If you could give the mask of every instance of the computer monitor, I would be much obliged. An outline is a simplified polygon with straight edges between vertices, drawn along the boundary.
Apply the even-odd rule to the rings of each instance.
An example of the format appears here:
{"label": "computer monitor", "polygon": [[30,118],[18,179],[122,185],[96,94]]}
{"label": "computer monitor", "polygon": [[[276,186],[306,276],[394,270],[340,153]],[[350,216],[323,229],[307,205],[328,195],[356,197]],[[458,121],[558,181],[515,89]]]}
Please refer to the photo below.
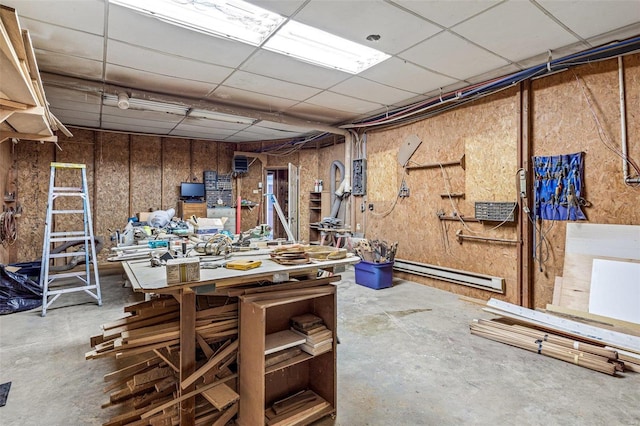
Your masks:
{"label": "computer monitor", "polygon": [[205,187],[204,183],[182,182],[180,188],[180,195],[181,199],[188,201],[194,201],[201,200],[205,195]]}

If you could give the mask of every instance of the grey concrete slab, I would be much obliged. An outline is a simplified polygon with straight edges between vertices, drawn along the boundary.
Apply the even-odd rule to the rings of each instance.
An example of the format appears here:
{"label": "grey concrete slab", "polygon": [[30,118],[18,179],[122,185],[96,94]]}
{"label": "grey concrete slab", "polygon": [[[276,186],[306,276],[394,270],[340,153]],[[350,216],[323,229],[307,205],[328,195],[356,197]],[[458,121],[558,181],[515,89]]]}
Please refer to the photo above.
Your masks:
{"label": "grey concrete slab", "polygon": [[[443,425],[640,425],[640,374],[626,373],[613,377],[471,335],[468,325],[475,318],[491,318],[478,305],[462,301],[455,295],[408,281],[395,280],[392,288],[376,290],[357,285],[351,268],[343,273],[338,292],[338,413],[336,418],[317,421],[316,426]],[[88,295],[63,295],[51,308],[45,318],[39,317],[40,310],[0,316],[0,383],[13,381],[6,407],[0,407],[0,424],[4,426],[55,425],[100,425],[119,412],[117,408],[100,409],[109,397],[103,393],[103,375],[117,368],[117,361],[110,359],[85,361],[84,354],[90,350],[89,337],[100,332],[100,325],[122,316],[122,306],[144,299],[123,286],[120,273],[101,277],[104,305],[100,308]]]}

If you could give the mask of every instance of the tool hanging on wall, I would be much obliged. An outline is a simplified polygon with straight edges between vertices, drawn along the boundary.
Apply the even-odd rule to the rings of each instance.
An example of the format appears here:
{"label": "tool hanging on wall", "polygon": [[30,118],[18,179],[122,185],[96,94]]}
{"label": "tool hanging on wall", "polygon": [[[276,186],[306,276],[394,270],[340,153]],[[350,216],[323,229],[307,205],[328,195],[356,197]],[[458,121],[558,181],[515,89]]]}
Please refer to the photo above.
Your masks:
{"label": "tool hanging on wall", "polygon": [[464,153],[459,161],[454,161],[438,163],[426,164],[419,164],[410,166],[406,166],[407,174],[411,170],[423,169],[436,168],[454,166],[460,166],[464,171],[466,166],[465,161],[465,155]]}

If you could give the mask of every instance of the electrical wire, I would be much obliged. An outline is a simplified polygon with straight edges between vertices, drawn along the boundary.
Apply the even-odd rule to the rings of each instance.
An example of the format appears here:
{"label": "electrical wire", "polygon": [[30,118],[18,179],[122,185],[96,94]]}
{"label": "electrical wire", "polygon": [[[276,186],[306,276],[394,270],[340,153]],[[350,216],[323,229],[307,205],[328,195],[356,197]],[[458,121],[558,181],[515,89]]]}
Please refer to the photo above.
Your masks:
{"label": "electrical wire", "polygon": [[0,214],[0,243],[4,246],[12,245],[16,242],[17,238],[17,228],[16,215],[14,209],[10,209],[1,213]]}
{"label": "electrical wire", "polygon": [[[622,152],[611,140],[600,122],[597,114],[592,102],[587,92],[587,89],[585,84],[573,70],[572,71],[578,86],[581,90],[596,125],[599,139],[604,146],[609,150],[619,157],[633,168],[637,175],[640,175],[640,168],[636,162],[630,157]],[[632,186],[638,186],[637,184]]]}

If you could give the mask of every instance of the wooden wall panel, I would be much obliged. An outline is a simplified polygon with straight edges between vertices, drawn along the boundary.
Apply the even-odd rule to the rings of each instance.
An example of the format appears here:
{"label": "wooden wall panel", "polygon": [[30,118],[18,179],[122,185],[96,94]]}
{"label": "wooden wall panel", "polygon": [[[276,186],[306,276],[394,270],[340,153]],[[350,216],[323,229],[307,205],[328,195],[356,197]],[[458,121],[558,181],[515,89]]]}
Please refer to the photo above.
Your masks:
{"label": "wooden wall panel", "polygon": [[190,147],[190,141],[185,139],[162,138],[162,162],[163,166],[162,187],[162,209],[165,210],[172,208],[178,212],[179,191],[180,183],[184,181],[189,181],[191,174]]}
{"label": "wooden wall panel", "polygon": [[[126,224],[130,213],[129,202],[129,135],[116,133],[97,132],[96,136],[95,155],[95,171],[96,193],[93,212],[94,230],[94,235],[100,235],[105,236],[107,241],[111,230],[123,229]],[[108,250],[104,250],[98,257],[102,259],[108,256]]]}
{"label": "wooden wall panel", "polygon": [[23,208],[23,213],[18,223],[17,262],[33,261],[41,257],[47,204],[50,170],[50,164],[54,159],[55,145],[48,143],[42,144],[38,142],[20,141],[16,146],[16,156],[18,167],[18,195]]}
{"label": "wooden wall panel", "polygon": [[207,141],[192,140],[191,144],[192,166],[192,178],[195,178],[197,182],[203,182],[203,171],[216,171],[218,166],[218,143]]}
{"label": "wooden wall panel", "polygon": [[[456,232],[498,238],[514,239],[516,232],[513,226],[491,229],[494,224],[464,223],[457,221],[442,221],[436,216],[439,212],[451,217],[455,214],[470,218],[474,216],[474,201],[481,201],[498,192],[510,193],[510,202],[514,199],[514,178],[516,170],[517,112],[517,89],[512,89],[427,120],[392,130],[368,133],[368,191],[365,204],[374,203],[374,211],[366,210],[364,218],[356,216],[366,223],[365,237],[399,242],[398,257],[410,260],[503,277],[507,283],[506,300],[516,301],[516,253],[514,245],[469,241],[457,242]],[[403,174],[397,159],[398,149],[409,135],[417,135],[423,141],[411,160],[412,165],[440,163],[458,161],[465,153],[467,163],[472,165],[464,171],[460,166],[412,170],[404,178],[410,193],[408,198],[396,200]],[[487,292],[442,282],[415,278],[436,287],[475,297]],[[474,198],[456,199],[443,198],[441,194],[466,192],[472,185]],[[497,147],[486,147],[497,142]]]}
{"label": "wooden wall panel", "polygon": [[[13,164],[13,160],[12,149],[13,145],[11,141],[6,141],[0,144],[0,197],[4,197],[5,193],[10,189],[9,174]],[[16,256],[16,245],[4,245],[0,244],[0,264],[6,264],[15,262]],[[6,204],[10,207],[15,207],[16,204]]]}
{"label": "wooden wall panel", "polygon": [[139,212],[153,211],[161,208],[162,200],[162,143],[159,137],[131,135],[130,146],[130,192],[131,214],[134,215]]}
{"label": "wooden wall panel", "polygon": [[[617,59],[604,62],[590,64],[543,79],[533,81],[533,104],[534,124],[533,129],[534,155],[556,155],[584,151],[584,181],[585,197],[593,206],[584,209],[589,222],[607,224],[640,224],[640,212],[637,207],[640,198],[639,189],[623,185],[621,159],[610,151],[601,140],[610,141],[615,149],[620,149],[620,123],[618,69]],[[542,257],[547,257],[540,270],[536,268],[534,297],[536,306],[543,306],[547,303],[551,303],[555,276],[561,276],[564,261],[565,223],[548,221],[543,224],[549,244],[549,253],[543,250]],[[640,105],[639,101],[640,55],[625,58],[626,93],[629,130],[629,152],[636,162],[640,161],[639,117]],[[601,136],[593,114],[597,116],[602,132]]]}

